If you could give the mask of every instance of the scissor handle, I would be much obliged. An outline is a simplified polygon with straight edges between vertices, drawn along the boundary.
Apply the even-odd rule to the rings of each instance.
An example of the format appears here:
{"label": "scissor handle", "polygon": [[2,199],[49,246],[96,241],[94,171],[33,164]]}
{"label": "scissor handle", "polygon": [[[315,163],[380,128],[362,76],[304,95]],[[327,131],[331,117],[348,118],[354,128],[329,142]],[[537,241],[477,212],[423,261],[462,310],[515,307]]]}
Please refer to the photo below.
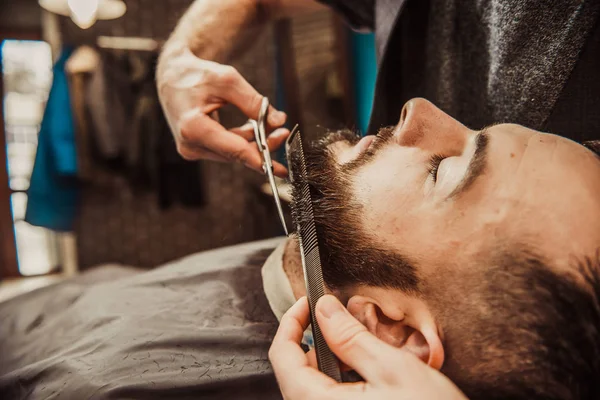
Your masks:
{"label": "scissor handle", "polygon": [[272,167],[268,146],[266,134],[266,130],[265,119],[266,121],[269,105],[269,101],[267,97],[263,97],[261,104],[261,107],[259,111],[259,115],[257,121],[259,137],[260,137],[259,146],[264,155],[265,161],[268,159],[269,167]]}
{"label": "scissor handle", "polygon": [[258,116],[257,121],[261,138],[262,144],[266,147],[267,142],[266,141],[266,136],[265,121],[267,117],[268,109],[270,104],[268,98],[264,95],[261,101],[261,105]]}
{"label": "scissor handle", "polygon": [[265,122],[269,107],[269,101],[267,97],[263,97],[257,120],[250,120],[254,129],[255,139],[263,162],[262,164],[264,173],[267,177],[271,187],[276,205],[277,211],[286,236],[289,234],[285,221],[277,187],[274,177],[273,165],[267,141]]}

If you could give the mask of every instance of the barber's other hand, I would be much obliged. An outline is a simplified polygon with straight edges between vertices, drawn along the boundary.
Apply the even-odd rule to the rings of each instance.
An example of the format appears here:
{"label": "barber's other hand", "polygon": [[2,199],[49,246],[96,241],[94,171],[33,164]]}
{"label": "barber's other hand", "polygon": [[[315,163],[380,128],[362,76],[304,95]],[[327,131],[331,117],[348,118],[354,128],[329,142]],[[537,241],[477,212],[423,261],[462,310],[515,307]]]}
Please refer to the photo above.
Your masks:
{"label": "barber's other hand", "polygon": [[349,313],[335,297],[328,295],[320,299],[316,306],[316,316],[325,339],[333,352],[345,363],[361,375],[366,381],[355,383],[337,383],[314,367],[314,357],[304,353],[299,344],[310,320],[308,302],[304,296],[284,315],[269,352],[269,356],[284,398],[289,400],[332,399],[432,399],[465,400],[466,398],[451,381],[438,371],[428,366],[409,352],[390,346],[373,335]]}
{"label": "barber's other hand", "polygon": [[[169,48],[165,47],[157,69],[157,82],[159,97],[171,129],[176,141],[178,150],[182,157],[189,160],[206,159],[225,162],[239,162],[258,171],[262,171],[261,159],[257,146],[254,142],[254,132],[250,124],[228,130],[209,115],[227,103],[235,104],[248,118],[257,119],[262,97],[233,67],[196,57],[188,47],[182,44],[168,43]],[[283,144],[289,133],[287,129],[281,128],[273,131],[268,138],[269,149],[274,150]],[[282,126],[287,118],[285,114],[270,107],[267,122],[269,131]],[[283,165],[274,162],[274,173],[285,178],[287,171]]]}

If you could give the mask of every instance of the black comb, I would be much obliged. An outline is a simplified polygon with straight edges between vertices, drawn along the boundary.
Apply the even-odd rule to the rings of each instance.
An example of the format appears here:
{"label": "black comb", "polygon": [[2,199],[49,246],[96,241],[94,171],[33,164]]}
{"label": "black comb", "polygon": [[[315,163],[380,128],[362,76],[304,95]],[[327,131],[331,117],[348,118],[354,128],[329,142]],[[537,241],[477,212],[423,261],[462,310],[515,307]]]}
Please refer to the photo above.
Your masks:
{"label": "black comb", "polygon": [[315,306],[317,302],[325,293],[325,285],[322,272],[322,268],[317,233],[314,220],[311,191],[306,179],[307,171],[301,135],[296,129],[290,136],[286,145],[288,153],[292,150],[297,153],[300,163],[299,171],[290,171],[292,181],[301,177],[300,203],[306,206],[306,218],[302,218],[297,227],[297,231],[308,299],[315,350],[319,370],[338,382],[342,382],[341,373],[337,358],[329,348],[323,336],[315,316]]}

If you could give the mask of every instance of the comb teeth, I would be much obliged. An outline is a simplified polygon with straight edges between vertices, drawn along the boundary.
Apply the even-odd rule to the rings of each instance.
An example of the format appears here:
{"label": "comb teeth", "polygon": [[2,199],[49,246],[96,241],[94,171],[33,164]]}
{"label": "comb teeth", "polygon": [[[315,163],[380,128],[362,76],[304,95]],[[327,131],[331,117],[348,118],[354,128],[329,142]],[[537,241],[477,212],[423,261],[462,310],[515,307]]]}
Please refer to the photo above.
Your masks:
{"label": "comb teeth", "polygon": [[319,370],[335,380],[341,382],[341,374],[338,361],[327,345],[315,317],[315,306],[319,298],[325,294],[325,289],[316,228],[314,218],[310,188],[306,181],[307,171],[301,136],[299,131],[293,138],[290,147],[297,147],[300,163],[300,171],[296,172],[303,178],[301,188],[299,192],[301,197],[300,203],[306,207],[306,217],[299,222],[297,228],[308,298],[315,349]]}

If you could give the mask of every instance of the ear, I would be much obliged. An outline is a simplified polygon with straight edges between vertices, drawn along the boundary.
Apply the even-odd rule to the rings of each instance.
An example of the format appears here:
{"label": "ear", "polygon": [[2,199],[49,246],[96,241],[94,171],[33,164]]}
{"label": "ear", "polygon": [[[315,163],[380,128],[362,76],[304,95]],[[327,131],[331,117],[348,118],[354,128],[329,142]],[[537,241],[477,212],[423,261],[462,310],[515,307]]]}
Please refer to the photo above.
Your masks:
{"label": "ear", "polygon": [[395,304],[391,306],[381,305],[371,297],[355,295],[348,300],[347,310],[366,327],[369,331],[380,339],[395,347],[402,348],[412,353],[433,368],[439,370],[443,364],[444,356],[444,349],[436,327],[430,313],[421,307],[413,307],[407,304],[404,311],[402,305]]}

